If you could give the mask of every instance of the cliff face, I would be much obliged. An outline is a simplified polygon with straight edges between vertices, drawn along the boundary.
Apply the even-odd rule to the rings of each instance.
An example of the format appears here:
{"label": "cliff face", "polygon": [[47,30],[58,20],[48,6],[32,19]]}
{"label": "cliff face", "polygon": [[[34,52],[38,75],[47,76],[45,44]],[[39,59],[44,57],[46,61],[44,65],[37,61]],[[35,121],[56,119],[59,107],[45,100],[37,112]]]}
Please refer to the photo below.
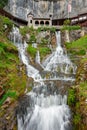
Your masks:
{"label": "cliff face", "polygon": [[[49,18],[50,15],[54,16],[52,17],[56,19],[57,17],[57,19],[60,18],[69,17],[67,16],[68,14],[67,8],[68,4],[68,0],[10,0],[8,1],[8,5],[5,9],[10,12],[14,15],[15,15],[23,19],[27,19],[27,15],[30,11],[31,12],[34,14],[34,17],[41,18],[39,17],[44,18]],[[70,12],[70,17],[78,15],[80,13],[82,13],[87,12],[87,0],[81,0],[75,1],[77,0],[71,0],[72,10],[71,14]]]}

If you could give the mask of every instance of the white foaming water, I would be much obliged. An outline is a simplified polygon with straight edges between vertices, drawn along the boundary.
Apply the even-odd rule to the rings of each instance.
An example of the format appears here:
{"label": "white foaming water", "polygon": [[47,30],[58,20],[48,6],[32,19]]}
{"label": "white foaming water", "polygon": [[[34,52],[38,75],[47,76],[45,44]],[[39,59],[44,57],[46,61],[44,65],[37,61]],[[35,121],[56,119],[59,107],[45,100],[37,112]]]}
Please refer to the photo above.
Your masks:
{"label": "white foaming water", "polygon": [[[26,49],[27,45],[25,41],[23,45],[22,43],[21,36],[18,30],[19,29],[13,29],[13,31],[11,34],[11,38],[14,42],[17,47],[18,47],[19,55],[19,56],[22,61],[26,66],[27,74],[30,78],[31,77],[36,81],[41,82],[37,84],[36,84],[31,92],[27,94],[29,96],[29,100],[30,106],[28,107],[26,112],[24,114],[24,110],[23,109],[23,114],[21,117],[19,113],[17,116],[18,126],[18,130],[71,130],[71,126],[70,121],[71,117],[70,110],[67,104],[67,96],[65,95],[63,96],[59,94],[55,94],[56,92],[48,92],[47,86],[45,85],[44,81],[39,73],[39,71],[33,67],[34,66],[29,65],[29,61],[28,57],[26,53]],[[56,33],[57,42],[57,46],[56,51],[52,54],[47,59],[44,63],[44,68],[45,66],[46,70],[53,71],[57,69],[54,69],[58,67],[62,68],[61,70],[62,72],[66,70],[66,73],[68,70],[62,67],[60,67],[61,65],[66,63],[67,64],[67,69],[69,67],[68,65],[71,65],[71,63],[67,56],[64,56],[62,47],[61,46],[60,33],[59,31],[57,35]],[[40,62],[39,52],[37,55],[37,62]],[[55,77],[51,80],[55,80],[57,78]],[[61,76],[60,78],[59,76],[60,80],[62,80]],[[67,78],[67,80],[71,80],[69,79]],[[48,81],[50,81],[49,79]]]}
{"label": "white foaming water", "polygon": [[34,103],[31,107],[32,109],[31,113],[30,113],[27,108],[27,114],[25,116],[24,124],[22,120],[20,120],[22,119],[18,117],[18,121],[19,127],[18,125],[18,130],[69,130],[71,129],[70,120],[71,117],[69,108],[66,104],[67,102],[67,98],[66,94],[63,98],[61,95],[50,95],[46,97],[45,98],[44,94],[41,94],[37,96],[37,94],[32,92],[30,93],[29,94],[31,98],[32,103]]}
{"label": "white foaming water", "polygon": [[40,54],[38,50],[36,56],[36,57],[35,61],[37,61],[35,62],[40,64]]}
{"label": "white foaming water", "polygon": [[58,73],[58,71],[62,73],[69,74],[72,70],[72,73],[75,73],[76,69],[76,67],[75,67],[67,56],[68,55],[64,54],[63,48],[61,46],[61,37],[60,32],[56,32],[57,46],[56,51],[55,51],[47,58],[43,64],[43,65],[45,69],[45,70],[50,71],[57,71]]}

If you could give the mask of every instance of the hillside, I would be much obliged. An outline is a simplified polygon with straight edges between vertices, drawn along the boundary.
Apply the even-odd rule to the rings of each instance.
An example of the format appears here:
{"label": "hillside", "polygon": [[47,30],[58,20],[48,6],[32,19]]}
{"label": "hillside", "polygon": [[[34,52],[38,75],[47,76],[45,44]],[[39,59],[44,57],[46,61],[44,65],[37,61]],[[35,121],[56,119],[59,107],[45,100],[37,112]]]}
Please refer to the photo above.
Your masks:
{"label": "hillside", "polygon": [[[23,64],[21,63],[18,57],[18,51],[16,47],[8,40],[7,36],[13,25],[13,24],[8,18],[0,16],[0,26],[1,24],[0,33],[0,128],[1,130],[4,129],[6,124],[8,123],[8,130],[11,126],[11,119],[9,122],[9,118],[11,118],[13,119],[15,115],[14,110],[17,104],[17,100],[20,95],[24,95],[24,91],[25,92],[27,78],[25,74],[25,68]],[[7,25],[5,29],[5,24]]]}

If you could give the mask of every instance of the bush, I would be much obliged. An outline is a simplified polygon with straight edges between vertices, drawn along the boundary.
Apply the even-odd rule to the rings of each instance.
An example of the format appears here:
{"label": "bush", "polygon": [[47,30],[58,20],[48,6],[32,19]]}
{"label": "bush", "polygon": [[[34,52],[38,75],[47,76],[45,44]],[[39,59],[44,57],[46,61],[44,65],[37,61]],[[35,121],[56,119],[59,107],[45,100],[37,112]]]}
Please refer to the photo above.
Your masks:
{"label": "bush", "polygon": [[41,57],[42,60],[46,55],[51,53],[51,52],[50,48],[46,47],[41,47],[39,48]]}
{"label": "bush", "polygon": [[82,28],[79,26],[71,26],[67,25],[67,26],[64,25],[61,30],[63,31],[64,30],[70,30],[68,31],[74,30],[78,30]]}
{"label": "bush", "polygon": [[63,25],[70,25],[70,20],[68,19],[64,21]]}
{"label": "bush", "polygon": [[75,125],[79,124],[81,120],[81,118],[80,114],[75,114],[77,115],[74,115],[73,121]]}
{"label": "bush", "polygon": [[73,105],[74,105],[76,101],[75,90],[73,89],[69,89],[68,92],[68,104],[72,106]]}
{"label": "bush", "polygon": [[53,33],[57,30],[56,29],[55,27],[40,27],[36,30],[38,30],[38,32],[45,31],[49,31]]}
{"label": "bush", "polygon": [[37,50],[36,48],[32,47],[32,45],[29,45],[27,49],[28,53],[34,58],[36,56]]}
{"label": "bush", "polygon": [[36,38],[34,34],[31,34],[29,41],[29,43],[36,43]]}
{"label": "bush", "polygon": [[20,28],[20,32],[23,36],[27,35],[25,34],[29,32],[29,27],[27,27],[25,26],[24,28]]}

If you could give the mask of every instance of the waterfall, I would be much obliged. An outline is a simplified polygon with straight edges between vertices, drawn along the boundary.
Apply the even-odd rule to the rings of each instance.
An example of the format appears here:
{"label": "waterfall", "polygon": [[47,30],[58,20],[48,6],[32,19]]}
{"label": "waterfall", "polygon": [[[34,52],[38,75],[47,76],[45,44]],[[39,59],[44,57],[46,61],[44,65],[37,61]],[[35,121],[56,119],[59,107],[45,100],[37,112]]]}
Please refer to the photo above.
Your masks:
{"label": "waterfall", "polygon": [[39,75],[39,71],[29,64],[29,59],[26,52],[27,44],[25,40],[23,44],[22,41],[22,37],[20,33],[18,28],[17,27],[13,27],[13,29],[11,33],[10,34],[10,39],[14,42],[14,46],[15,44],[18,49],[19,55],[19,57],[26,67],[26,72],[28,77],[31,77],[36,81],[41,78],[40,73]]}
{"label": "waterfall", "polygon": [[[61,36],[60,31],[58,32],[56,32],[56,36],[57,44],[56,50],[43,62],[44,69],[47,71],[56,72],[67,74],[73,73],[74,74],[75,74],[76,68],[76,66],[72,63],[67,55],[66,53],[65,55],[63,48],[61,46]],[[55,77],[58,78],[60,77]],[[70,77],[69,78],[71,81]],[[67,81],[67,78],[66,79]]]}
{"label": "waterfall", "polygon": [[[60,32],[58,32],[56,33],[57,45],[56,50],[47,58],[43,64],[44,69],[43,72],[48,71],[54,73],[53,77],[51,80],[51,81],[45,77],[45,80],[42,77],[37,69],[30,65],[29,60],[29,59],[26,52],[27,44],[26,42],[22,43],[21,41],[22,41],[21,39],[19,43],[17,40],[19,35],[19,39],[20,39],[20,35],[18,31],[17,32],[17,33],[13,31],[11,34],[11,37],[13,34],[13,37],[15,44],[17,47],[19,52],[19,56],[22,61],[26,66],[27,74],[27,76],[32,77],[34,80],[34,86],[31,91],[32,92],[27,93],[27,97],[30,98],[26,101],[29,102],[29,106],[22,105],[18,108],[20,109],[17,114],[18,130],[72,130],[71,119],[71,113],[69,108],[67,104],[67,95],[65,94],[60,95],[60,88],[63,89],[65,88],[59,84],[58,87],[60,87],[55,89],[55,88],[53,80],[55,80],[55,75],[58,71],[58,73],[63,73],[65,74],[70,72],[69,69],[70,66],[73,69],[74,67],[70,60],[64,52],[63,48],[61,46],[61,36]],[[39,52],[38,51],[37,58],[37,62],[40,62]],[[61,83],[64,78],[65,77],[59,77],[61,81]],[[68,78],[69,77],[66,77],[66,82]],[[47,83],[46,81],[47,79],[48,81]],[[58,69],[59,67],[60,71]],[[73,80],[71,79],[70,79],[71,81]],[[73,71],[71,72],[74,73]],[[38,80],[38,84],[37,82]]]}

